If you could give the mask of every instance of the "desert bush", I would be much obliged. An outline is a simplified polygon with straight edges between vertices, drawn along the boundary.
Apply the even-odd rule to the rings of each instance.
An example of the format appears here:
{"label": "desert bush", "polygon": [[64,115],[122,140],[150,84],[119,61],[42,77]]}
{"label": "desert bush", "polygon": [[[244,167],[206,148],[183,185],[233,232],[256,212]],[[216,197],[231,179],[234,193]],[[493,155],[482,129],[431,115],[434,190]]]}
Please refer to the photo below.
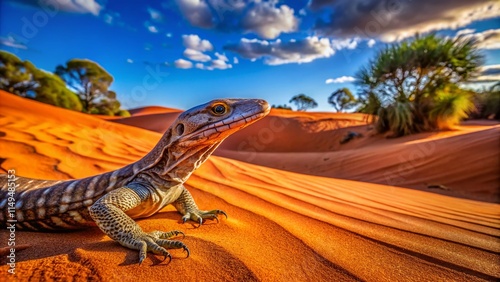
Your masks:
{"label": "desert bush", "polygon": [[477,44],[473,39],[455,38],[443,38],[431,34],[422,37],[418,35],[411,39],[396,44],[390,45],[378,52],[375,58],[371,61],[356,74],[357,84],[360,88],[359,99],[361,107],[357,111],[378,115],[375,127],[379,133],[391,131],[395,137],[419,132],[451,127],[465,117],[473,109],[472,96],[469,92],[458,87],[461,83],[466,82],[475,77],[482,62],[482,56],[478,51]]}

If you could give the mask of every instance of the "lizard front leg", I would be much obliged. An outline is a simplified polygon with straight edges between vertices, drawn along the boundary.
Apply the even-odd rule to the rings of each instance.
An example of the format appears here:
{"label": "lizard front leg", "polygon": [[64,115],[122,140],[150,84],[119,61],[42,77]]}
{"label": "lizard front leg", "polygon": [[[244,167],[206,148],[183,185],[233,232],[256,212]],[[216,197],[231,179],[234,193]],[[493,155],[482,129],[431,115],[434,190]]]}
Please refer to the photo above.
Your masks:
{"label": "lizard front leg", "polygon": [[149,233],[145,233],[136,222],[125,213],[125,212],[138,206],[147,200],[151,195],[150,190],[138,183],[131,183],[125,187],[119,188],[110,192],[99,199],[89,208],[89,213],[99,228],[112,239],[124,246],[135,250],[139,250],[139,263],[141,264],[146,257],[148,251],[158,255],[163,255],[166,260],[167,256],[171,261],[171,256],[166,249],[176,249],[181,248],[185,250],[189,257],[189,250],[182,242],[173,240],[166,240],[169,238],[183,233],[179,231],[164,232],[160,231],[154,231]]}
{"label": "lizard front leg", "polygon": [[227,214],[223,211],[218,209],[214,210],[204,211],[206,210],[200,210],[197,206],[192,196],[188,190],[182,185],[182,190],[181,194],[177,200],[171,204],[183,215],[182,219],[184,223],[188,220],[192,220],[199,223],[199,228],[203,223],[203,219],[215,219],[218,223],[218,215],[223,214],[227,219]]}

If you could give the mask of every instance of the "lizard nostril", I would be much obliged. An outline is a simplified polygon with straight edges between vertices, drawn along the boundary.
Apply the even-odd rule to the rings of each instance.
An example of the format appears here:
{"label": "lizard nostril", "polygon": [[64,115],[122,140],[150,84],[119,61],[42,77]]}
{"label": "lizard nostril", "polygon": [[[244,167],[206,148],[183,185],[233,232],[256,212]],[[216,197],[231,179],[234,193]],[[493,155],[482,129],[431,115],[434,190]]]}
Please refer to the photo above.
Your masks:
{"label": "lizard nostril", "polygon": [[176,127],[176,131],[179,136],[183,134],[184,132],[184,125],[181,123],[179,123]]}

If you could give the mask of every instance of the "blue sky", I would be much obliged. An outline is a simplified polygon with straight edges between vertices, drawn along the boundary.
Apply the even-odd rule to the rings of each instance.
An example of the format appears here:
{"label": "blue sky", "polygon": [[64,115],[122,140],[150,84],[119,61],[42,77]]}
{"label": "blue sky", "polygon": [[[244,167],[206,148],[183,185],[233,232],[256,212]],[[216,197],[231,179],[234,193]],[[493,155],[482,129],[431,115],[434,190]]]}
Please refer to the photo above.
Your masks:
{"label": "blue sky", "polygon": [[272,104],[285,104],[294,95],[304,93],[314,98],[320,106],[314,111],[333,111],[326,98],[340,87],[348,87],[356,91],[352,77],[383,45],[402,40],[418,32],[433,32],[452,37],[460,34],[476,38],[485,56],[486,73],[480,79],[487,81],[500,79],[500,4],[496,1],[472,0],[439,1],[431,0],[321,0],[299,1],[212,0],[143,1],[91,0],[9,0],[0,2],[0,47],[14,53],[22,59],[32,61],[37,67],[50,71],[72,58],[85,58],[98,62],[115,78],[112,88],[126,109],[148,105],[159,105],[186,109],[214,98],[226,97],[263,98]]}

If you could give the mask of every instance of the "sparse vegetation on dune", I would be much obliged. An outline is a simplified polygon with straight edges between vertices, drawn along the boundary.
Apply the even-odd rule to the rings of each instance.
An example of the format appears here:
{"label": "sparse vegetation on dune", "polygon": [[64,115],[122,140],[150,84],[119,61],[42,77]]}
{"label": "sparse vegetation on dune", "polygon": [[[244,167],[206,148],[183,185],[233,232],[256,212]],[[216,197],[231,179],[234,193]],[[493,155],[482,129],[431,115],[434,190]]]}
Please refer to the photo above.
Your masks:
{"label": "sparse vegetation on dune", "polygon": [[305,111],[308,109],[316,108],[318,105],[316,101],[313,98],[301,93],[292,97],[289,103],[292,103],[296,105],[298,111]]}
{"label": "sparse vegetation on dune", "polygon": [[475,108],[472,101],[474,92],[459,88],[460,84],[468,81],[476,75],[482,62],[482,56],[478,51],[475,40],[459,38],[453,39],[440,37],[432,34],[424,36],[417,36],[413,39],[389,46],[379,52],[376,57],[372,60],[356,74],[357,83],[361,90],[361,102],[360,111],[371,114],[377,114],[376,128],[379,133],[392,132],[393,136],[402,136],[425,131],[448,128],[465,118]]}
{"label": "sparse vegetation on dune", "polygon": [[471,117],[471,118],[486,119],[495,119],[500,120],[500,82],[498,82],[489,89],[488,90],[484,89],[481,91],[476,92],[474,96],[475,110]]}
{"label": "sparse vegetation on dune", "polygon": [[328,99],[328,103],[332,105],[335,109],[338,112],[342,112],[355,106],[357,102],[356,98],[354,96],[348,88],[341,88],[332,93]]}
{"label": "sparse vegetation on dune", "polygon": [[121,109],[121,105],[116,97],[116,93],[108,89],[113,81],[113,77],[105,70],[95,62],[88,60],[73,59],[67,62],[66,66],[58,66],[55,73],[49,72],[39,69],[29,61],[23,61],[15,55],[5,51],[0,51],[0,89],[4,90],[22,97],[33,99],[41,102],[68,109],[87,113],[114,116],[130,116],[127,110]]}

